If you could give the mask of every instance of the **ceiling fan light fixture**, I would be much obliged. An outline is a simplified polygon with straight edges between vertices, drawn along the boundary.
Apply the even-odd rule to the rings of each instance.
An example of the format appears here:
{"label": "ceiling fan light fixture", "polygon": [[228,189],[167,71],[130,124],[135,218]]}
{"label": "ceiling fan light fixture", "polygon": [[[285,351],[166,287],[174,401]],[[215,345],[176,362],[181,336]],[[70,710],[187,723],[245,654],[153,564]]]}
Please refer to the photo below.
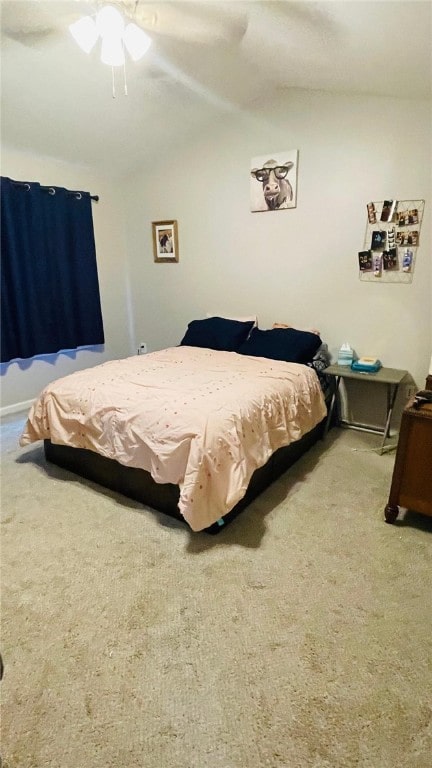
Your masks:
{"label": "ceiling fan light fixture", "polygon": [[122,36],[124,29],[124,21],[120,12],[114,7],[107,5],[102,8],[97,14],[96,19],[96,24],[97,30],[101,38],[109,37],[111,38],[116,37],[120,38]]}
{"label": "ceiling fan light fixture", "polygon": [[115,83],[114,68],[123,67],[124,87],[124,92],[127,96],[127,90],[125,60],[125,49],[127,50],[131,58],[135,62],[142,58],[151,44],[151,38],[139,27],[133,23],[126,24],[121,14],[115,7],[107,5],[101,8],[93,17],[87,16],[80,19],[69,27],[71,33],[78,45],[87,53],[91,51],[98,40],[101,39],[101,62],[112,68],[112,94],[115,99]]}
{"label": "ceiling fan light fixture", "polygon": [[151,44],[151,38],[141,29],[135,23],[129,23],[126,27],[122,37],[126,48],[133,61],[138,61],[145,55]]}
{"label": "ceiling fan light fixture", "polygon": [[125,61],[124,51],[121,37],[117,35],[112,35],[102,37],[101,52],[101,61],[106,64],[113,67],[122,66],[124,65]]}
{"label": "ceiling fan light fixture", "polygon": [[84,52],[90,53],[97,41],[99,34],[94,20],[89,16],[85,16],[80,19],[69,26],[69,30],[77,43]]}

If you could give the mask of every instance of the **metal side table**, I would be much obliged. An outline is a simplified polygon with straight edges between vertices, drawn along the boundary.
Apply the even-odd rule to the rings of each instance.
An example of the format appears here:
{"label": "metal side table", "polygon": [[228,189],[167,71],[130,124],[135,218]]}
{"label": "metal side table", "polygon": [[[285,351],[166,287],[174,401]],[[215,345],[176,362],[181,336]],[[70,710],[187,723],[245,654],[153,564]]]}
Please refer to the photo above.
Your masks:
{"label": "metal side table", "polygon": [[384,450],[385,442],[389,436],[390,430],[391,417],[399,386],[403,380],[408,374],[409,371],[383,367],[378,371],[374,373],[370,372],[365,373],[352,370],[350,366],[346,366],[334,364],[326,368],[322,373],[335,377],[335,386],[328,413],[324,433],[324,437],[326,436],[333,416],[340,383],[341,379],[354,379],[377,384],[382,384],[386,386],[387,398],[387,403],[385,423],[384,428],[373,427],[340,419],[339,424],[348,428],[378,434],[383,436],[380,452],[382,454]]}

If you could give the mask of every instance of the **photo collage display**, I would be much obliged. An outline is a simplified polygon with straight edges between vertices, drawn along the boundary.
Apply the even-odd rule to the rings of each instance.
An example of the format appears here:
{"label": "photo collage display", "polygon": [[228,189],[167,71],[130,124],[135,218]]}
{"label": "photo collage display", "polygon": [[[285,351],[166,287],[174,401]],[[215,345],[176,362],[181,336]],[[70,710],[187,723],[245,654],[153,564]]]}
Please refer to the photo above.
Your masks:
{"label": "photo collage display", "polygon": [[364,250],[358,252],[358,263],[361,278],[375,279],[379,278],[394,282],[411,282],[415,261],[416,250],[420,243],[420,230],[424,204],[423,200],[411,201],[384,200],[383,202],[371,202],[367,204],[367,223]]}

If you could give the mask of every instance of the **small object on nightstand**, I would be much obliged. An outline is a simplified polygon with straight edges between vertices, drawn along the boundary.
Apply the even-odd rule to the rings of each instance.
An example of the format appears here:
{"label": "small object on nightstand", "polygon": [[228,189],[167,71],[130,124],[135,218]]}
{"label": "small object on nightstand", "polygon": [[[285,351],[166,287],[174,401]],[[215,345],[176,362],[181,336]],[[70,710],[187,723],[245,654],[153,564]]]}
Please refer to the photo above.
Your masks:
{"label": "small object on nightstand", "polygon": [[432,391],[428,390],[421,390],[416,393],[413,402],[412,407],[417,410],[423,405],[432,403]]}
{"label": "small object on nightstand", "polygon": [[369,373],[377,372],[382,367],[382,363],[379,359],[371,357],[362,357],[357,360],[352,362],[351,367],[353,371]]}
{"label": "small object on nightstand", "polygon": [[348,343],[343,343],[338,353],[338,365],[346,366],[350,366],[353,360],[354,355],[353,351]]}

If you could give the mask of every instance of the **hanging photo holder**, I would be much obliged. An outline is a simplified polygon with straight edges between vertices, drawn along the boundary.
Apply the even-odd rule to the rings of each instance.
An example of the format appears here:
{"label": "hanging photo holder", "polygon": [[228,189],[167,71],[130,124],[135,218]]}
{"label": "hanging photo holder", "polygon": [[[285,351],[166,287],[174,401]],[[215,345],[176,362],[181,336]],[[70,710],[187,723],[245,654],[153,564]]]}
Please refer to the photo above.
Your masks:
{"label": "hanging photo holder", "polygon": [[424,200],[385,200],[380,202],[374,201],[367,204],[367,222],[363,250],[358,252],[359,279],[363,281],[373,282],[412,283],[417,251],[420,244],[420,234],[425,202]]}

